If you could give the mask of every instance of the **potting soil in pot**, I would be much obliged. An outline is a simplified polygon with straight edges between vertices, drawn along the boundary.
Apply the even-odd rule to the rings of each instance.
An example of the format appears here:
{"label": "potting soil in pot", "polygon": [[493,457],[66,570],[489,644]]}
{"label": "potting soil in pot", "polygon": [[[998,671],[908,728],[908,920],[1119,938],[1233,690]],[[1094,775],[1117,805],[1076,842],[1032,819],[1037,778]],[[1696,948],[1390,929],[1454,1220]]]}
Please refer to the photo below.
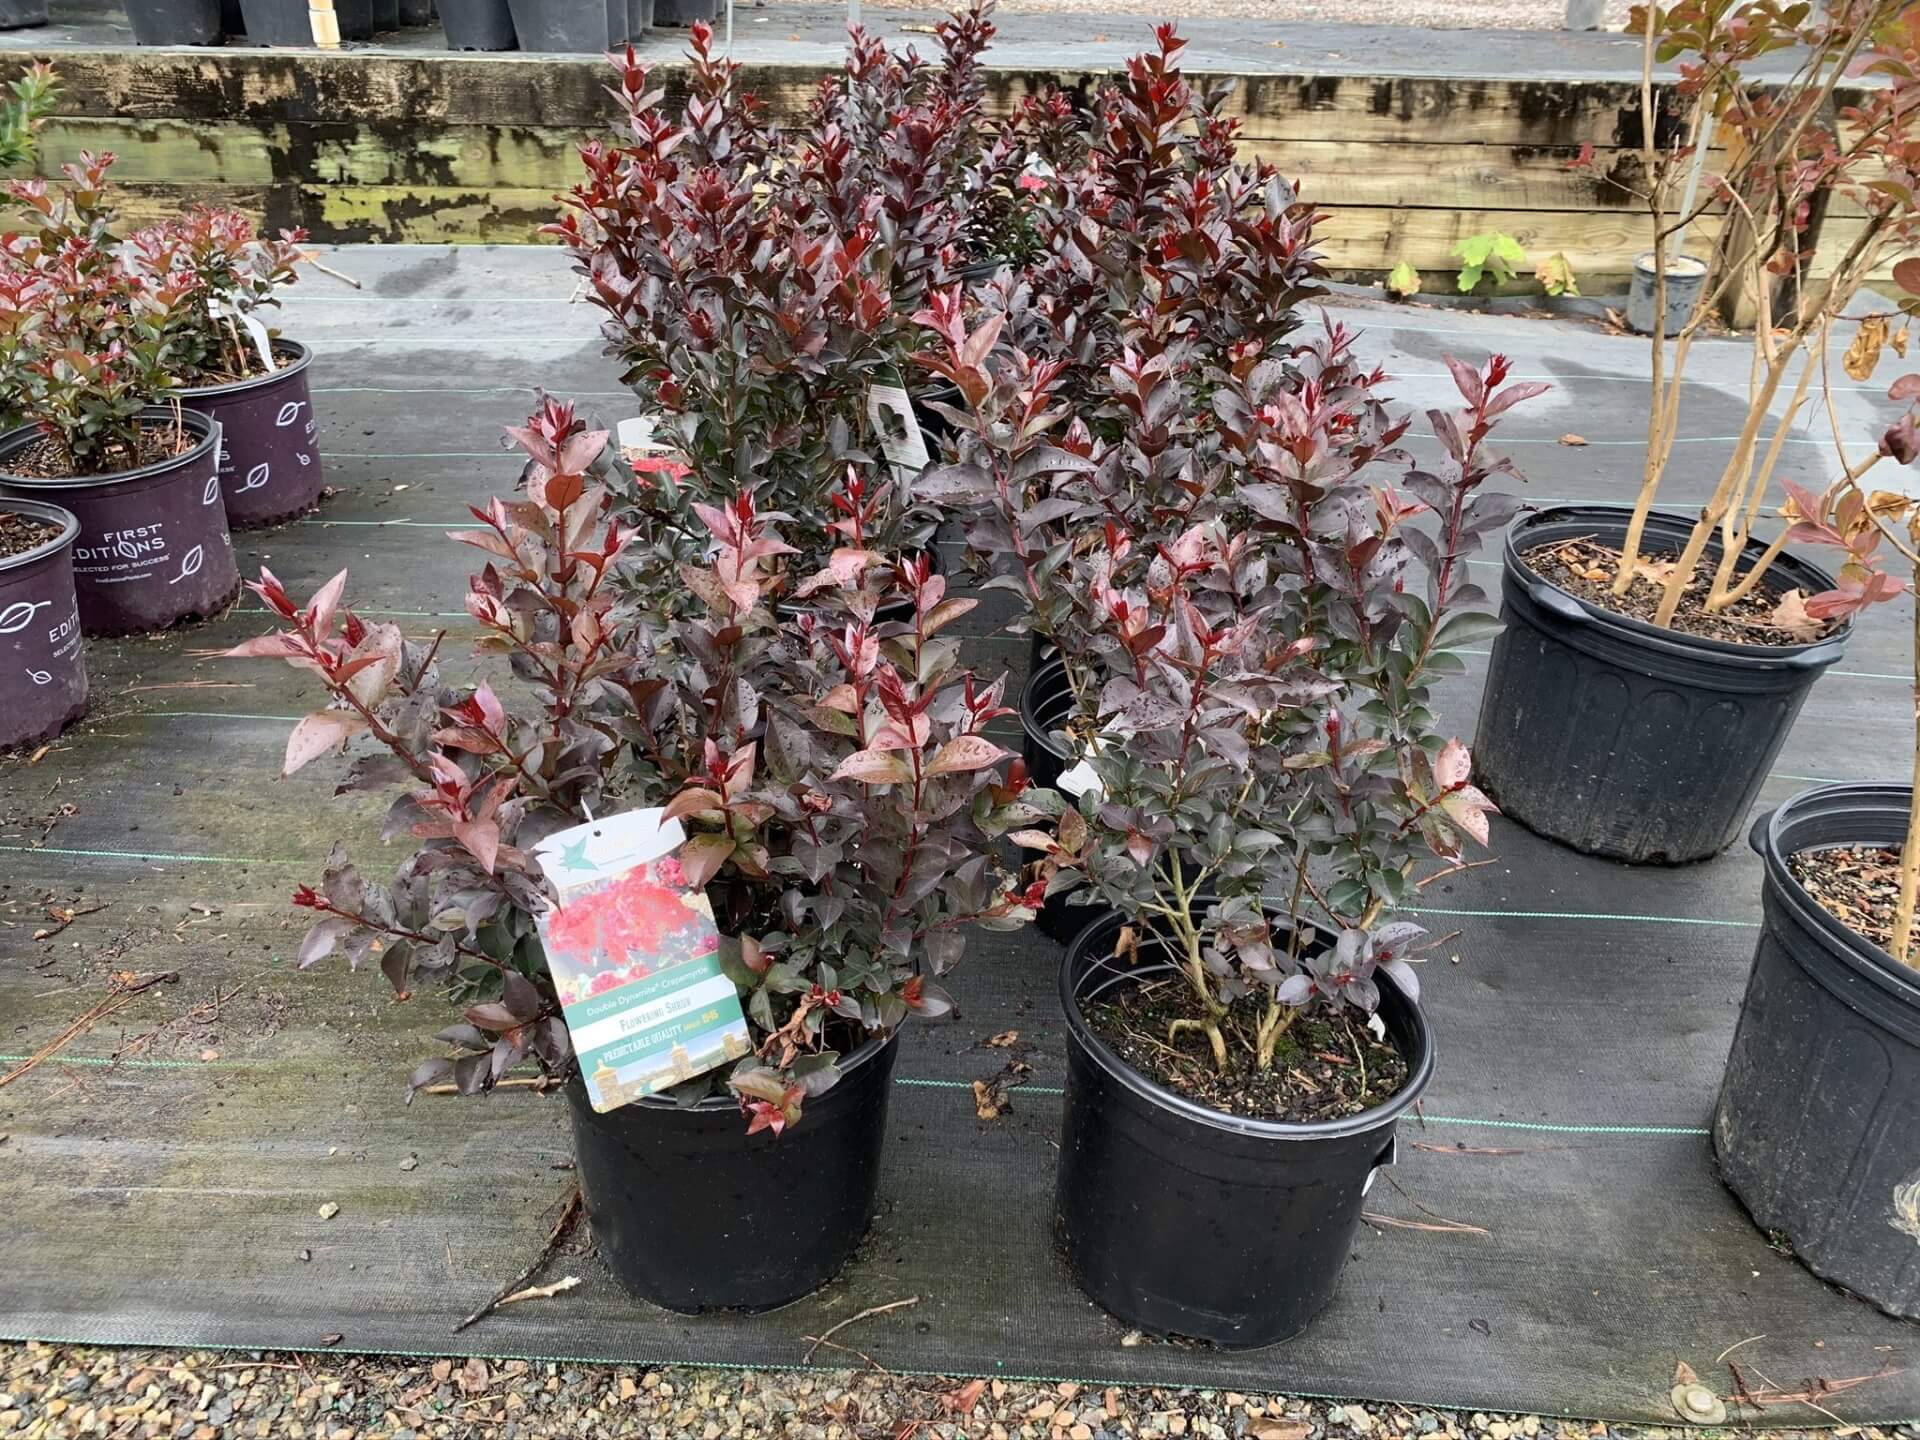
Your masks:
{"label": "potting soil in pot", "polygon": [[[1836,624],[1813,620],[1772,586],[1771,574],[1722,612],[1707,612],[1698,597],[1708,593],[1718,558],[1708,554],[1697,563],[1694,582],[1675,612],[1672,628],[1684,633],[1737,644],[1786,645],[1815,641],[1839,629]],[[1546,581],[1589,603],[1630,618],[1654,625],[1664,581],[1677,556],[1641,553],[1642,573],[1624,595],[1612,593],[1622,552],[1591,540],[1573,540],[1538,545],[1523,553],[1525,564]],[[1782,620],[1797,621],[1791,627]]]}
{"label": "potting soil in pot", "polygon": [[1801,852],[1789,858],[1789,870],[1825,910],[1857,933],[1886,950],[1891,944],[1899,893],[1899,851],[1895,848],[1864,846],[1824,848]]}
{"label": "potting soil in pot", "polygon": [[1169,1045],[1169,1026],[1196,1013],[1185,981],[1165,980],[1114,989],[1082,1007],[1089,1024],[1115,1054],[1144,1077],[1184,1098],[1226,1113],[1299,1123],[1344,1118],[1385,1102],[1401,1089],[1409,1073],[1406,1059],[1393,1045],[1375,1038],[1364,1025],[1318,1016],[1303,1017],[1280,1039],[1272,1067],[1260,1070],[1239,1038],[1253,1034],[1265,1003],[1246,998],[1233,1005],[1221,1023],[1229,1038],[1227,1069],[1216,1068],[1204,1039],[1187,1030]]}

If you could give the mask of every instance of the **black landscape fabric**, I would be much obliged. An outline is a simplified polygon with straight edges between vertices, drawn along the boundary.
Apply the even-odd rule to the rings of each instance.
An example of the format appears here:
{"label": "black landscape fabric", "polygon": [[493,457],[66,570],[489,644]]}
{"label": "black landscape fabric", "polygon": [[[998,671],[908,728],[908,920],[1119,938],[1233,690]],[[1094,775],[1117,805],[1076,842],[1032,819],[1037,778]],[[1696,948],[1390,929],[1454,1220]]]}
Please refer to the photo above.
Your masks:
{"label": "black landscape fabric", "polygon": [[[252,599],[218,621],[162,636],[93,643],[94,715],[38,760],[0,765],[0,1075],[7,1075],[104,999],[112,973],[175,971],[0,1088],[0,1336],[112,1343],[357,1350],[755,1366],[860,1363],[808,1340],[867,1308],[913,1298],[834,1337],[892,1370],[1219,1387],[1671,1423],[1668,1391],[1682,1362],[1724,1394],[1729,1357],[1782,1390],[1872,1376],[1819,1402],[1752,1416],[1768,1423],[1879,1422],[1920,1416],[1920,1331],[1824,1284],[1756,1230],[1715,1175],[1706,1128],[1757,933],[1759,868],[1743,846],[1704,866],[1639,871],[1585,859],[1499,823],[1491,863],[1427,890],[1422,920],[1452,938],[1422,977],[1438,1044],[1438,1077],[1379,1185],[1333,1308],[1293,1343],[1235,1354],[1130,1335],[1075,1291],[1052,1244],[1052,1189],[1063,1060],[1054,945],[1039,935],[981,936],[955,982],[961,1019],[908,1032],[898,1070],[877,1222],[847,1274],[816,1297],[769,1316],[684,1319],[631,1301],[586,1250],[565,1253],[542,1278],[579,1274],[580,1287],[449,1332],[537,1253],[572,1182],[562,1101],[525,1092],[400,1104],[402,1080],[440,1022],[431,996],[395,1004],[378,975],[291,967],[301,925],[284,903],[342,834],[369,868],[386,864],[367,799],[334,800],[326,764],[276,783],[279,753],[304,697],[289,671],[207,658],[267,625]],[[235,540],[245,572],[266,562],[301,595],[346,564],[353,604],[459,647],[465,554],[439,534],[517,473],[494,439],[539,383],[613,420],[631,412],[552,253],[391,248],[333,258],[368,283],[363,296],[301,286],[286,327],[316,349],[315,395],[333,496],[316,518]],[[1512,353],[1518,374],[1560,382],[1502,432],[1537,498],[1626,499],[1637,478],[1644,344],[1569,324],[1346,306],[1413,409],[1446,401],[1440,354]],[[1905,602],[1872,618],[1810,700],[1760,807],[1814,782],[1904,774],[1908,724]],[[1731,436],[1745,371],[1738,346],[1715,341],[1695,368],[1694,434]],[[1007,1060],[986,1038],[1014,1029],[1033,1075],[998,1120],[978,1119],[969,1085]],[[1700,442],[1676,471],[1670,504],[1698,503],[1727,447]],[[1452,726],[1470,740],[1484,658],[1444,692]],[[1803,478],[1830,463],[1822,422],[1792,458]],[[981,636],[982,664],[1017,661],[1025,643]],[[1843,418],[1871,418],[1872,394],[1843,394]]]}

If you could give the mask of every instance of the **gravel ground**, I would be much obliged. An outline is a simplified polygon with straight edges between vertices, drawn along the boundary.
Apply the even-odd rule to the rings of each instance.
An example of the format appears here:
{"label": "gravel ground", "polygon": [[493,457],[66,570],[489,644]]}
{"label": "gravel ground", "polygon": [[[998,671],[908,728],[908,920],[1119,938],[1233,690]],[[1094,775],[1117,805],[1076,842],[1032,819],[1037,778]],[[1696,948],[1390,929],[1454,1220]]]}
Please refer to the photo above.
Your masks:
{"label": "gravel ground", "polygon": [[[1160,1440],[1390,1440],[1397,1436],[1469,1440],[1679,1440],[1686,1431],[1374,1405],[1365,1407],[1229,1392],[922,1378],[870,1372],[745,1372],[314,1354],[127,1350],[28,1343],[0,1350],[0,1436],[36,1440],[103,1435],[115,1440],[229,1440],[229,1436],[301,1440],[543,1440],[547,1437],[645,1437],[649,1440],[772,1440]],[[1920,1440],[1920,1426],[1843,1430],[1860,1440]],[[1749,1437],[1802,1437],[1811,1431],[1743,1430]]]}
{"label": "gravel ground", "polygon": [[[1419,28],[1560,30],[1568,15],[1565,0],[1001,0],[1000,10],[1015,13],[1047,13],[1084,16],[1097,25],[1101,16],[1203,17],[1274,22],[1340,23]],[[1603,27],[1616,30],[1626,24],[1631,0],[1605,0]],[[928,9],[928,0],[862,0],[867,9]],[[822,0],[844,10],[844,0]],[[735,0],[739,9],[747,8],[748,0]]]}

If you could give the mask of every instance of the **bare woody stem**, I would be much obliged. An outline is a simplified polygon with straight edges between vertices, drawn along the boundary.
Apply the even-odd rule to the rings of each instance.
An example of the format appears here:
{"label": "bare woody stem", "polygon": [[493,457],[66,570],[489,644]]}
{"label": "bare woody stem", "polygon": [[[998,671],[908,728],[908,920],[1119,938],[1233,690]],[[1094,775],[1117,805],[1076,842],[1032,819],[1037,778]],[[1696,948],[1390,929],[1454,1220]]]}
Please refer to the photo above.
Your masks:
{"label": "bare woody stem", "polygon": [[[1914,625],[1914,648],[1915,670],[1913,701],[1916,732],[1908,827],[1900,858],[1898,902],[1889,949],[1894,958],[1920,971],[1920,957],[1913,950],[1913,933],[1917,898],[1920,894],[1920,605],[1916,605]],[[1920,560],[1914,566],[1915,587],[1920,587]]]}

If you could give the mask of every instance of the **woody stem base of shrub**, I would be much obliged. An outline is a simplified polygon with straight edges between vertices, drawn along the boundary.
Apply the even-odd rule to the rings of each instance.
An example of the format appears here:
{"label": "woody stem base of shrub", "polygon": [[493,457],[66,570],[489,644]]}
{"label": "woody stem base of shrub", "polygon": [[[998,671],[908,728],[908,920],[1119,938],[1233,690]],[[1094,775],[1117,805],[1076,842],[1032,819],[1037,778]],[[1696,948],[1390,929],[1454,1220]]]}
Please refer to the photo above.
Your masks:
{"label": "woody stem base of shrub", "polygon": [[1273,1344],[1299,1333],[1332,1300],[1375,1170],[1393,1160],[1398,1120],[1422,1095],[1432,1072],[1432,1034],[1416,1004],[1383,976],[1381,1016],[1410,1070],[1404,1086],[1386,1103],[1344,1120],[1301,1124],[1251,1119],[1219,1112],[1172,1094],[1128,1066],[1095,1034],[1082,1008],[1112,988],[1177,974],[1177,966],[1145,947],[1141,964],[1125,967],[1110,959],[1123,920],[1112,914],[1088,926],[1068,948],[1059,977],[1068,1030],[1068,1067],[1056,1196],[1056,1232],[1075,1280],[1090,1298],[1124,1323],[1155,1334],[1188,1336],[1239,1349]]}
{"label": "woody stem base of shrub", "polygon": [[[1473,753],[1478,781],[1507,816],[1537,833],[1583,852],[1638,863],[1680,863],[1714,856],[1735,839],[1813,682],[1841,656],[1847,631],[1807,645],[1741,645],[1660,629],[1576,598],[1537,575],[1520,557],[1537,546],[1581,538],[1614,544],[1626,533],[1630,513],[1624,506],[1552,507],[1513,525],[1504,547],[1502,613],[1505,628],[1495,640]],[[1775,583],[1812,593],[1832,587],[1830,576],[1788,554],[1771,567]],[[1693,527],[1681,516],[1649,515],[1642,550],[1677,551]]]}
{"label": "woody stem base of shrub", "polygon": [[1793,876],[1787,862],[1797,852],[1837,846],[1900,846],[1906,833],[1910,791],[1893,785],[1836,785],[1801,795],[1755,823],[1750,839],[1765,863],[1762,930],[1714,1117],[1713,1144],[1723,1178],[1761,1228],[1782,1234],[1808,1269],[1899,1317],[1920,1320],[1920,1106],[1920,972],[1900,963],[1826,911]]}
{"label": "woody stem base of shrub", "polygon": [[808,1100],[800,1119],[781,1133],[747,1134],[737,1102],[725,1092],[691,1106],[648,1097],[605,1113],[593,1112],[577,1074],[566,1084],[580,1184],[600,1253],[627,1289],[647,1302],[687,1315],[717,1310],[764,1311],[797,1301],[830,1281],[850,1259],[873,1219],[898,1033],[868,1042],[846,1058],[838,1084]]}

